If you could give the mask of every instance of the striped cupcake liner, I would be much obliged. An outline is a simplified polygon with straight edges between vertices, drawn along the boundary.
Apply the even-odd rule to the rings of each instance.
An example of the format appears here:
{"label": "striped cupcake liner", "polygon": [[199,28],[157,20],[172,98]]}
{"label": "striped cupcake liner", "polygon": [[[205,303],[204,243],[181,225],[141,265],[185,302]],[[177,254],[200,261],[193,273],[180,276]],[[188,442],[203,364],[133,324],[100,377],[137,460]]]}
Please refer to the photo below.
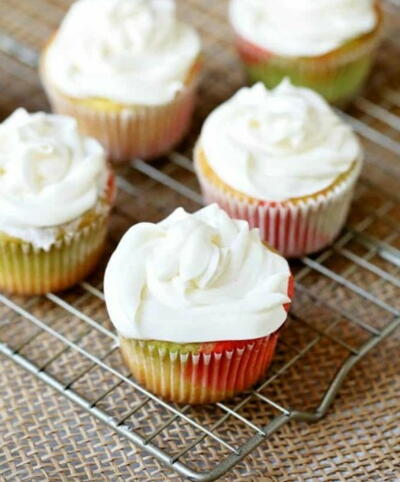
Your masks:
{"label": "striped cupcake liner", "polygon": [[310,88],[318,92],[330,102],[334,104],[343,106],[354,98],[362,88],[367,78],[373,64],[377,47],[381,38],[382,28],[381,20],[375,31],[363,39],[353,41],[353,45],[346,46],[324,56],[313,58],[294,58],[278,56],[248,41],[236,33],[235,38],[236,48],[245,66],[251,81],[255,82],[261,81],[269,88],[275,87],[286,77],[290,78],[293,84]]}
{"label": "striped cupcake liner", "polygon": [[36,247],[30,243],[21,240],[9,239],[0,239],[0,290],[11,294],[28,295],[37,295],[64,290],[70,287],[88,275],[95,266],[103,251],[108,225],[108,216],[103,215],[91,223],[79,229],[73,234],[60,235],[59,239],[47,250]]}
{"label": "striped cupcake liner", "polygon": [[313,196],[294,202],[287,201],[283,203],[255,201],[250,199],[248,201],[236,196],[232,190],[215,185],[203,173],[197,162],[195,162],[196,170],[205,203],[210,204],[215,202],[233,218],[246,220],[252,228],[259,228],[262,240],[279,251],[283,256],[288,258],[299,257],[319,251],[332,243],[342,229],[348,214],[353,195],[355,185],[361,170],[362,163],[358,162],[346,178],[324,194]]}
{"label": "striped cupcake liner", "polygon": [[83,133],[99,140],[108,151],[110,159],[117,162],[130,160],[136,158],[151,159],[166,153],[181,141],[189,129],[196,100],[197,81],[193,81],[190,85],[186,86],[177,95],[174,100],[164,105],[156,106],[127,106],[120,110],[99,110],[88,106],[66,96],[61,93],[42,77],[44,86],[54,112],[76,118],[80,128]]}
{"label": "striped cupcake liner", "polygon": [[253,385],[264,375],[272,360],[279,335],[279,330],[268,336],[250,341],[239,348],[217,352],[204,353],[185,352],[176,349],[176,344],[170,344],[174,347],[169,350],[165,347],[166,343],[157,346],[157,342],[120,338],[121,351],[124,359],[132,374],[145,388],[167,400],[179,403],[200,404],[217,402],[231,397],[237,393],[247,389]]}

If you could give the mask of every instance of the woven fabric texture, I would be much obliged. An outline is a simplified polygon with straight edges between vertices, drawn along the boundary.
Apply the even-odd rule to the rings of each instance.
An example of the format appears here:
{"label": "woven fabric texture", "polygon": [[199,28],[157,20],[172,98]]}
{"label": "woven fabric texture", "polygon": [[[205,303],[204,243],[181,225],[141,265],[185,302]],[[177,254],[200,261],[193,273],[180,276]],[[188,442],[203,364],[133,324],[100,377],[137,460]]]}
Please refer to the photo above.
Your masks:
{"label": "woven fabric texture", "polygon": [[[347,112],[363,138],[368,157],[346,229],[334,248],[315,258],[318,269],[299,261],[293,263],[299,287],[289,321],[282,334],[269,381],[257,395],[240,395],[223,406],[185,407],[185,415],[237,448],[254,436],[254,427],[265,427],[279,412],[264,400],[273,400],[278,406],[314,411],[343,360],[358,350],[371,334],[356,323],[361,322],[373,331],[385,328],[400,312],[400,229],[400,201],[398,190],[400,143],[400,65],[393,60],[400,52],[400,8],[387,1],[388,32],[367,90]],[[178,0],[180,15],[197,26],[205,41],[205,68],[192,132],[179,148],[179,152],[147,164],[137,159],[118,168],[119,191],[106,253],[97,271],[83,284],[58,296],[0,299],[0,340],[107,414],[145,437],[165,426],[152,441],[171,456],[200,441],[179,460],[200,472],[216,468],[230,452],[210,436],[201,439],[202,431],[181,418],[171,419],[171,412],[156,401],[152,401],[49,333],[54,331],[128,377],[112,337],[105,330],[111,328],[101,295],[103,270],[109,255],[125,230],[138,220],[159,221],[179,205],[193,212],[202,202],[190,159],[202,121],[211,110],[246,82],[236,55],[226,17],[227,0]],[[282,427],[220,480],[309,481],[400,481],[400,361],[398,356],[400,336],[398,329],[369,353],[349,374],[327,416],[316,424],[290,423]],[[0,357],[0,481],[155,481],[183,479],[177,473],[162,464],[4,356]],[[54,31],[71,1],[65,0],[0,0],[0,121],[21,105],[31,111],[49,109],[36,72],[37,54]],[[253,425],[225,413],[243,401],[239,414]],[[103,333],[87,323],[88,318],[105,329]],[[48,332],[33,322],[39,320]]]}

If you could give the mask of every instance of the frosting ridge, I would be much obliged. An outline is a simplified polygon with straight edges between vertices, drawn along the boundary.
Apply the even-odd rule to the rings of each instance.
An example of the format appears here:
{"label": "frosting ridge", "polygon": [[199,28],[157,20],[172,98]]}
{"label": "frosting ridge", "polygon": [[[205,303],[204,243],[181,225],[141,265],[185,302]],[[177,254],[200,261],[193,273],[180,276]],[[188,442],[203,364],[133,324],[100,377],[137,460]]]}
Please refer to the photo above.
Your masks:
{"label": "frosting ridge", "polygon": [[236,33],[275,54],[285,56],[319,56],[334,50],[350,40],[373,30],[377,23],[377,19],[374,0],[278,0],[231,0],[230,9],[230,18]]}
{"label": "frosting ridge", "polygon": [[73,221],[87,211],[95,206],[104,189],[107,176],[105,151],[96,140],[79,134],[76,121],[68,117],[47,114],[42,112],[30,114],[24,109],[20,108],[0,124],[0,231],[13,235],[26,231],[29,241],[35,237],[35,230],[50,229],[42,233],[43,244],[49,245],[52,228]]}
{"label": "frosting ridge", "polygon": [[244,340],[265,336],[279,328],[286,318],[286,312],[283,305],[290,301],[287,295],[290,273],[287,261],[264,246],[256,229],[250,230],[247,222],[232,219],[215,204],[190,214],[179,208],[159,224],[141,223],[134,226],[125,234],[110,260],[105,273],[104,290],[109,315],[117,330],[126,338],[151,339],[183,343],[228,340]]}
{"label": "frosting ridge", "polygon": [[63,21],[59,30],[46,52],[44,71],[51,81],[65,94],[79,98],[102,98],[125,104],[160,105],[171,101],[183,87],[189,72],[200,52],[200,43],[199,36],[193,28],[186,24],[177,20],[174,0],[78,0],[72,6]]}
{"label": "frosting ridge", "polygon": [[242,88],[230,99],[215,109],[208,117],[203,127],[197,147],[203,151],[208,163],[216,173],[225,183],[248,196],[267,201],[283,201],[310,195],[325,189],[332,185],[339,176],[349,170],[361,157],[361,149],[357,138],[350,127],[339,118],[321,96],[309,89],[294,86],[286,79],[273,90],[267,90],[261,82],[250,88]]}

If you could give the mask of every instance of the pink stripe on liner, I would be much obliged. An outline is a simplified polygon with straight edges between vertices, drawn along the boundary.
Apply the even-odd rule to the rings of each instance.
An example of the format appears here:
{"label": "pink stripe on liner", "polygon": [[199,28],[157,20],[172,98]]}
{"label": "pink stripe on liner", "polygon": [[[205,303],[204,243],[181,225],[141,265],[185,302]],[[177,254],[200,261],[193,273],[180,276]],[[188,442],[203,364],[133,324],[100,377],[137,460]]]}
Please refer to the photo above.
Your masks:
{"label": "pink stripe on liner", "polygon": [[[375,54],[383,33],[383,23],[380,17],[376,29],[368,35],[364,35],[362,41],[350,46],[344,46],[324,55],[313,57],[289,57],[275,54],[245,39],[235,32],[235,41],[236,49],[249,74],[251,80],[264,82],[270,88],[276,86],[284,77],[289,76],[294,84],[312,88],[325,97],[329,102],[339,105],[347,105],[362,88],[371,69]],[[338,91],[338,82],[341,86]]]}
{"label": "pink stripe on liner", "polygon": [[76,118],[83,133],[98,139],[108,151],[110,158],[114,161],[124,161],[136,158],[149,159],[157,157],[169,151],[182,140],[189,129],[196,100],[197,81],[193,81],[189,86],[185,86],[170,103],[159,106],[128,106],[120,110],[103,111],[83,105],[79,101],[70,99],[59,92],[46,81],[45,88],[54,112]]}
{"label": "pink stripe on liner", "polygon": [[294,203],[289,201],[284,203],[269,202],[250,203],[235,197],[232,192],[216,186],[202,173],[195,159],[195,165],[204,200],[206,204],[216,203],[232,217],[248,221],[250,226],[259,228],[262,240],[279,251],[284,257],[300,257],[320,250],[331,244],[341,230],[347,217],[353,195],[354,187],[361,169],[361,162],[358,162],[346,178],[331,190],[326,193]]}
{"label": "pink stripe on liner", "polygon": [[121,338],[121,350],[125,361],[135,378],[145,387],[154,393],[174,402],[196,404],[217,402],[230,397],[239,392],[251,387],[264,375],[272,360],[279,334],[279,330],[272,334],[256,340],[252,340],[243,347],[220,352],[204,353],[181,353],[169,351],[165,349],[161,350],[150,341],[132,340]]}

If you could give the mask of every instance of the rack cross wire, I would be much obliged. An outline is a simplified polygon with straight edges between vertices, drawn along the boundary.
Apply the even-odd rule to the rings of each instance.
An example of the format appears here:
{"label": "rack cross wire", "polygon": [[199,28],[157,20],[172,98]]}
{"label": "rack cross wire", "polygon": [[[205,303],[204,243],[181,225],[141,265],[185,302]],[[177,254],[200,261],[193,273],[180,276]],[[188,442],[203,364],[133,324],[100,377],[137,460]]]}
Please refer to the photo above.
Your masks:
{"label": "rack cross wire", "polygon": [[[365,95],[356,100],[350,112],[340,112],[363,139],[367,154],[367,164],[357,191],[349,222],[336,242],[326,251],[293,263],[296,279],[297,293],[287,326],[283,332],[274,364],[260,384],[230,401],[202,407],[180,406],[163,401],[144,389],[132,379],[119,358],[117,338],[111,327],[105,310],[102,283],[104,265],[78,287],[61,294],[48,294],[42,297],[25,298],[0,295],[0,353],[11,359],[124,437],[189,479],[201,481],[214,480],[224,474],[281,427],[292,420],[315,422],[325,415],[347,374],[356,363],[400,325],[400,199],[395,190],[399,173],[400,137],[400,95],[396,83],[400,78],[400,66],[390,62],[400,51],[399,5],[394,1],[384,4],[392,18],[391,34],[381,50],[375,74]],[[151,163],[136,159],[119,168],[117,179],[119,191],[108,249],[109,254],[124,231],[133,223],[144,220],[158,221],[179,204],[192,211],[202,204],[190,158],[191,148],[206,114],[243,84],[243,76],[235,58],[226,29],[225,14],[226,2],[209,5],[199,0],[190,0],[179,4],[183,15],[196,24],[204,36],[207,70],[201,88],[201,100],[192,134],[180,150]],[[45,103],[36,74],[38,47],[58,23],[67,5],[68,1],[18,0],[12,6],[0,5],[0,82],[6,86],[8,97],[6,105],[1,104],[2,113],[6,114],[22,103],[33,110],[44,108]]]}

